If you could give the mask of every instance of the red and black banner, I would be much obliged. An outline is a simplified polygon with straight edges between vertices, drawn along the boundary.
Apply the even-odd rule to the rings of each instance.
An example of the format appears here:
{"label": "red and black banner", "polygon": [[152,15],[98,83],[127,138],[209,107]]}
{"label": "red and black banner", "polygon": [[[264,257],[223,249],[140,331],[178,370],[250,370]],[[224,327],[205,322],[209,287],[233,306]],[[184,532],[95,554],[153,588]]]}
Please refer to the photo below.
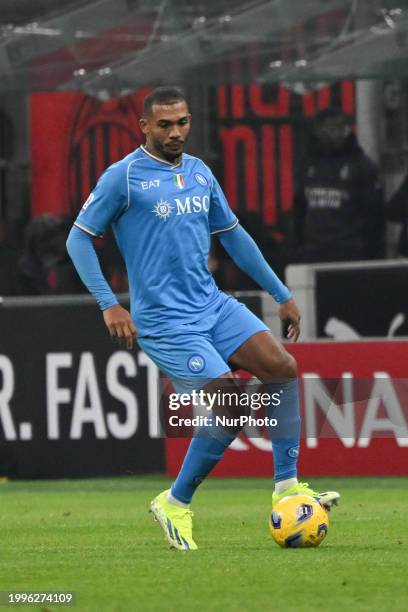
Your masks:
{"label": "red and black banner", "polygon": [[[282,86],[272,85],[244,84],[224,85],[209,89],[211,114],[211,123],[205,128],[211,131],[218,160],[214,168],[221,181],[231,206],[239,215],[256,214],[263,225],[279,229],[292,207],[296,161],[304,149],[307,119],[320,110],[332,106],[340,107],[352,117],[354,112],[354,82],[344,81],[337,84],[299,94]],[[40,93],[31,95],[32,215],[47,213],[75,215],[105,168],[129,153],[143,141],[138,125],[143,99],[149,90],[144,88],[132,95],[105,102],[77,93]]]}
{"label": "red and black banner", "polygon": [[215,110],[212,119],[216,127],[213,133],[214,148],[219,152],[218,172],[231,207],[240,215],[252,214],[257,215],[262,226],[280,229],[292,207],[295,184],[295,169],[306,147],[310,119],[321,110],[332,107],[339,108],[353,120],[355,108],[354,85],[353,81],[343,81],[330,86],[326,85],[314,91],[309,90],[301,94],[284,86],[251,84],[220,85],[211,95],[211,108]]}
{"label": "red and black banner", "polygon": [[33,176],[32,183],[32,216],[48,213],[75,216],[99,177],[107,167],[132,151],[142,142],[142,135],[138,126],[138,120],[141,115],[143,99],[149,90],[141,90],[134,94],[106,102],[102,102],[79,93],[40,93],[31,95],[31,140]]}

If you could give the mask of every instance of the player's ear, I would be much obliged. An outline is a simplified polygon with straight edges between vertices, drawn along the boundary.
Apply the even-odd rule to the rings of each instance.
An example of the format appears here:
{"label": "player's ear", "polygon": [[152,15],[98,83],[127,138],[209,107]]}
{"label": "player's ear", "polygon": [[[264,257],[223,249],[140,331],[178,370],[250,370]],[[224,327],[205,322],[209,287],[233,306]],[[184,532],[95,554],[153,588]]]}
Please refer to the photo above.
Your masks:
{"label": "player's ear", "polygon": [[141,117],[139,120],[139,126],[143,134],[147,134],[148,132],[148,122],[146,118],[145,117]]}

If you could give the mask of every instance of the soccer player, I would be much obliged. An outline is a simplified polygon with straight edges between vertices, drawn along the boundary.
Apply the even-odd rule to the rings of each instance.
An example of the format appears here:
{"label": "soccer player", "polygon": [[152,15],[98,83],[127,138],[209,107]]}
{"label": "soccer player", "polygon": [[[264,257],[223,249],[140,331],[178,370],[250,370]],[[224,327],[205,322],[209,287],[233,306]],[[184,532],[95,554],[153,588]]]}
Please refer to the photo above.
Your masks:
{"label": "soccer player", "polygon": [[[137,337],[138,345],[176,385],[185,384],[190,388],[212,390],[235,384],[231,369],[245,369],[268,386],[269,394],[280,393],[280,406],[266,408],[269,417],[284,420],[286,434],[281,437],[272,437],[275,487],[272,504],[288,495],[304,493],[314,496],[328,509],[341,497],[337,492],[318,493],[297,480],[300,427],[297,369],[295,360],[273,336],[264,323],[234,298],[220,291],[208,269],[210,234],[216,235],[235,263],[277,301],[279,317],[289,323],[288,338],[296,342],[300,332],[300,315],[290,292],[270,268],[253,240],[239,224],[211,170],[199,159],[182,152],[190,130],[191,117],[185,97],[178,88],[162,87],[154,90],[145,98],[140,127],[146,138],[146,143],[106,170],[82,208],[68,238],[67,248],[80,277],[98,302],[106,325],[113,339],[131,349]],[[222,428],[213,418],[192,440],[177,478],[170,489],[159,494],[151,503],[151,509],[171,546],[180,550],[193,550],[197,548],[192,535],[192,513],[189,506],[195,490],[219,461],[239,431],[238,427]],[[103,235],[109,226],[113,227],[116,239],[126,264],[130,290],[131,314],[119,305],[101,270],[93,244],[94,237]],[[243,409],[233,405],[229,414],[239,415]]]}

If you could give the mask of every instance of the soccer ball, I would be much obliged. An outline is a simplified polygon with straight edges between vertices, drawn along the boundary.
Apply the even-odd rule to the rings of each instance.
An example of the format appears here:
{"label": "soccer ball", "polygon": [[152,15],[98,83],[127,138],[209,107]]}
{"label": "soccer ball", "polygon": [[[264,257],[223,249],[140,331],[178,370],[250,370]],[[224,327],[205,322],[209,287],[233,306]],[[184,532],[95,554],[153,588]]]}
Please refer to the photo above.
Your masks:
{"label": "soccer ball", "polygon": [[327,535],[329,522],[327,513],[323,506],[313,497],[306,495],[293,495],[285,497],[276,503],[270,516],[270,530],[273,538],[279,546],[296,548],[305,547],[318,547]]}

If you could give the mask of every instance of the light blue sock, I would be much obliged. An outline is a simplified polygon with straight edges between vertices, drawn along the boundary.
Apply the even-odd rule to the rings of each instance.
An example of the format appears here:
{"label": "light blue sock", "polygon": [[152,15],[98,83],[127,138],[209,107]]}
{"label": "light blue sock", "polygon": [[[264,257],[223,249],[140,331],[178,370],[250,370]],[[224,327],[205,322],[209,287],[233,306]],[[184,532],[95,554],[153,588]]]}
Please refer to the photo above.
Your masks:
{"label": "light blue sock", "polygon": [[190,444],[178,475],[171,488],[171,495],[183,503],[189,504],[198,486],[202,482],[215,466],[222,458],[226,449],[236,437],[234,434],[227,432],[223,427],[212,425],[201,428]]}
{"label": "light blue sock", "polygon": [[271,395],[275,393],[280,394],[281,401],[278,406],[268,406],[266,411],[268,417],[276,419],[279,422],[277,428],[269,428],[269,432],[271,437],[274,463],[274,480],[276,482],[297,476],[297,464],[299,452],[300,434],[300,424],[299,397],[298,383],[297,379],[284,384],[280,383],[273,383],[268,385],[268,391]]}

